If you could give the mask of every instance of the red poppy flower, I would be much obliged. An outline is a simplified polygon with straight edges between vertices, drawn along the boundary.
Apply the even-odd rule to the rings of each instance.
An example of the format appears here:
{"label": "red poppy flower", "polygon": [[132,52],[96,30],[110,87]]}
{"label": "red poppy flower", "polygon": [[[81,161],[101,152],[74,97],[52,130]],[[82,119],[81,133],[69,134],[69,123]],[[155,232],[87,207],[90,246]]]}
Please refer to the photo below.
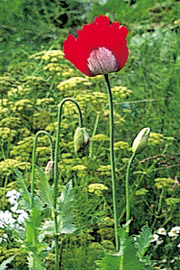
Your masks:
{"label": "red poppy flower", "polygon": [[83,73],[88,76],[94,76],[102,74],[106,74],[112,72],[116,72],[123,68],[127,60],[128,56],[128,50],[126,37],[128,33],[127,27],[120,26],[119,22],[113,22],[111,25],[109,18],[101,15],[95,19],[94,23],[88,25],[84,25],[82,30],[77,30],[78,36],[77,38],[70,34],[67,38],[64,43],[64,48],[65,58],[69,60],[76,67]]}

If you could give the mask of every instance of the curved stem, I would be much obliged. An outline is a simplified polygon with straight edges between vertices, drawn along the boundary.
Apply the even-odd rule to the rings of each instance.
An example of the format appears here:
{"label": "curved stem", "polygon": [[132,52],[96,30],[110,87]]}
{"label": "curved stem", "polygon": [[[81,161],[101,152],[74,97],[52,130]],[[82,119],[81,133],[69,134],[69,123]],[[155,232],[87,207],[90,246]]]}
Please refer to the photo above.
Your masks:
{"label": "curved stem", "polygon": [[33,208],[34,204],[34,187],[35,175],[35,171],[36,155],[37,141],[39,136],[42,134],[47,135],[49,139],[50,143],[51,151],[51,158],[53,162],[54,158],[54,146],[53,141],[49,133],[45,131],[38,131],[35,136],[34,144],[33,144],[32,161],[32,166],[31,183],[31,209]]}
{"label": "curved stem", "polygon": [[110,118],[110,154],[111,166],[112,184],[113,203],[114,217],[115,238],[116,249],[118,253],[119,250],[119,246],[118,228],[118,224],[117,207],[117,192],[115,174],[115,167],[114,148],[114,128],[113,109],[113,102],[111,89],[109,81],[108,74],[104,74],[107,87],[109,99]]}
{"label": "curved stem", "polygon": [[[130,167],[133,160],[135,156],[135,154],[134,152],[129,160],[126,173],[126,186],[125,184],[126,188],[126,224],[129,221],[130,217],[130,206],[129,191],[129,177]],[[126,228],[126,230],[129,234],[129,223]]]}
{"label": "curved stem", "polygon": [[60,103],[58,106],[58,120],[56,138],[55,146],[54,171],[54,202],[53,206],[54,210],[54,221],[55,239],[55,270],[59,270],[59,249],[58,245],[59,239],[58,225],[57,214],[58,216],[57,209],[57,201],[58,185],[58,181],[59,177],[58,172],[58,157],[59,151],[60,133],[60,128],[62,113],[63,104],[68,101],[69,101],[73,102],[76,106],[78,110],[79,120],[79,126],[82,127],[83,127],[83,122],[81,110],[78,103],[73,99],[71,98],[64,98]]}

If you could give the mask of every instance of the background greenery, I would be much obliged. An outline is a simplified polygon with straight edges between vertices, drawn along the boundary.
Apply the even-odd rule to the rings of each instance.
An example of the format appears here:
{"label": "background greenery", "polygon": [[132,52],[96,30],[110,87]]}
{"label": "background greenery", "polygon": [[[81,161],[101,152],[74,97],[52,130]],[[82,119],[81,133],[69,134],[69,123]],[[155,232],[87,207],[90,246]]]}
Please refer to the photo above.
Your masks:
{"label": "background greenery", "polygon": [[[180,202],[179,195],[179,132],[180,120],[179,116],[180,102],[180,19],[180,1],[168,0],[138,0],[80,1],[18,0],[1,0],[0,11],[0,133],[1,150],[0,155],[0,190],[1,210],[10,209],[5,193],[13,188],[18,189],[14,167],[19,168],[23,173],[26,183],[30,185],[30,176],[31,158],[34,136],[37,131],[43,129],[55,136],[57,109],[57,104],[65,97],[75,97],[83,111],[85,125],[90,136],[95,132],[89,156],[80,159],[74,154],[73,143],[73,135],[78,123],[76,111],[73,105],[67,104],[64,109],[61,138],[61,152],[59,165],[61,173],[61,186],[72,179],[74,186],[76,222],[78,230],[73,236],[65,238],[62,259],[62,269],[96,269],[94,261],[101,257],[103,253],[114,249],[109,151],[108,109],[105,85],[102,77],[86,78],[68,62],[64,59],[62,51],[63,42],[69,33],[76,35],[77,30],[100,14],[107,15],[113,21],[119,21],[129,29],[128,42],[130,53],[126,67],[119,73],[110,74],[110,80],[112,85],[115,110],[115,141],[118,188],[118,209],[121,225],[125,220],[124,181],[127,161],[131,154],[130,146],[140,129],[149,125],[152,131],[147,149],[135,159],[131,173],[132,218],[131,234],[136,234],[147,221],[153,232],[164,226],[167,231],[180,224],[179,206]],[[151,251],[155,265],[169,269],[179,269],[178,241],[166,238],[160,246],[153,245]],[[43,135],[38,142],[38,165],[45,167],[50,157],[48,141]],[[20,253],[19,245],[9,237],[9,241],[0,248],[0,260],[2,261],[15,253]],[[88,190],[89,184],[104,184],[108,189],[103,191],[99,188],[92,191]],[[16,256],[13,269],[23,269],[21,256]],[[53,269],[51,264],[51,255],[46,269]],[[25,255],[23,261],[24,269],[27,269]]]}

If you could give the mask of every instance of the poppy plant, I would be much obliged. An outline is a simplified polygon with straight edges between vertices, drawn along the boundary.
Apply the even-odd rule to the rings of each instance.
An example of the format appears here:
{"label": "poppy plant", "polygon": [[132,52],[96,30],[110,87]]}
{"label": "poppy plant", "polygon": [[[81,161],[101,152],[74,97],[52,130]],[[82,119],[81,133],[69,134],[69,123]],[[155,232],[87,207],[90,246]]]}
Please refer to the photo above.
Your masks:
{"label": "poppy plant", "polygon": [[110,155],[111,165],[112,187],[114,217],[115,237],[116,249],[118,253],[120,246],[118,232],[118,224],[117,201],[117,195],[115,173],[114,139],[114,131],[113,108],[113,104],[112,93],[108,76],[108,73],[116,72],[122,69],[126,63],[128,56],[128,50],[126,37],[128,33],[127,27],[120,26],[119,22],[113,22],[111,25],[109,18],[101,15],[95,19],[94,23],[88,25],[84,25],[82,29],[77,31],[79,37],[75,38],[71,33],[67,38],[64,43],[64,48],[65,58],[71,62],[77,68],[86,75],[90,77],[104,74],[105,79],[109,98],[110,120]]}
{"label": "poppy plant", "polygon": [[93,76],[110,73],[111,72],[116,72],[122,69],[126,63],[128,56],[128,50],[126,37],[128,33],[128,29],[124,26],[120,26],[119,22],[113,22],[111,25],[109,18],[101,15],[95,19],[94,23],[90,23],[89,25],[84,25],[82,29],[77,31],[78,37],[76,38],[72,35],[70,33],[64,43],[64,48],[65,58],[68,60],[77,68],[83,73],[88,76]]}

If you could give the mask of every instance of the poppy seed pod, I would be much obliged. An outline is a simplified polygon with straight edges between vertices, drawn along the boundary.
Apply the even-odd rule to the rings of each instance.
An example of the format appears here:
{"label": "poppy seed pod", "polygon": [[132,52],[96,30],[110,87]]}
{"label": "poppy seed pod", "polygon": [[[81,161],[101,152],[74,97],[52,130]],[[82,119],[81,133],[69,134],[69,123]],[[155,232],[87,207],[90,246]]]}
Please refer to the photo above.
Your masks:
{"label": "poppy seed pod", "polygon": [[54,161],[49,161],[45,169],[45,173],[46,175],[48,180],[52,179],[54,174]]}
{"label": "poppy seed pod", "polygon": [[86,128],[82,128],[78,127],[75,132],[74,137],[74,147],[75,151],[79,157],[81,157],[85,156],[86,149],[89,143],[89,137],[85,129]]}
{"label": "poppy seed pod", "polygon": [[148,143],[148,140],[150,132],[150,128],[145,128],[141,130],[138,134],[133,143],[132,148],[132,152],[138,154],[142,152],[146,147]]}

